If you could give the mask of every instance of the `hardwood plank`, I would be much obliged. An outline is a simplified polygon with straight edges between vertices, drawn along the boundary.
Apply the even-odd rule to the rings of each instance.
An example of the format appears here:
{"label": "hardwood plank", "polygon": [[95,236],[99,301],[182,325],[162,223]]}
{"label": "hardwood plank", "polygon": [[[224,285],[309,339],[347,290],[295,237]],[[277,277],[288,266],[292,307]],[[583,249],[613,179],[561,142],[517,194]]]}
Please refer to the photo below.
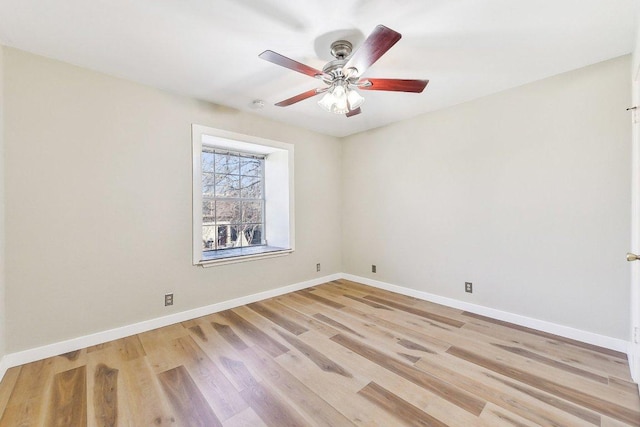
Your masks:
{"label": "hardwood plank", "polygon": [[638,384],[628,381],[613,377],[609,377],[608,382],[611,387],[632,395],[639,395],[639,389]]}
{"label": "hardwood plank", "polygon": [[69,360],[69,361],[73,361],[77,360],[82,352],[81,350],[78,350],[74,351],[66,353],[60,355],[60,357],[63,357]]}
{"label": "hardwood plank", "polygon": [[231,358],[223,355],[220,359],[222,364],[234,379],[235,384],[237,384],[240,391],[256,386],[258,382],[250,372],[242,361]]}
{"label": "hardwood plank", "polygon": [[408,425],[413,426],[440,427],[447,427],[447,425],[434,417],[414,406],[374,382],[371,382],[357,393],[360,394],[384,410],[393,415]]}
{"label": "hardwood plank", "polygon": [[615,376],[622,379],[630,380],[629,364],[624,360],[561,342],[497,324],[488,323],[480,320],[471,319],[468,323],[462,328],[477,336],[478,340],[487,340],[483,337],[489,337],[509,343],[514,343],[521,347],[572,365],[595,373],[607,376]]}
{"label": "hardwood plank", "polygon": [[86,365],[87,361],[87,355],[86,350],[82,349],[63,354],[58,356],[53,357],[52,372],[55,374],[84,366]]}
{"label": "hardwood plank", "polygon": [[[358,310],[346,308],[340,312],[346,312],[379,324],[381,319],[392,318],[394,322],[384,321],[385,326],[390,330],[401,331],[409,335],[407,328],[413,330],[420,339],[436,340],[453,344],[460,347],[470,347],[481,348],[483,353],[490,354],[494,357],[499,358],[527,370],[534,369],[536,374],[552,381],[556,380],[569,381],[576,384],[576,387],[595,395],[611,396],[607,399],[634,409],[639,397],[626,395],[609,387],[605,387],[601,384],[586,380],[563,370],[552,369],[538,362],[505,352],[495,346],[491,345],[492,341],[488,341],[485,336],[469,331],[466,326],[462,328],[447,331],[436,329],[425,330],[423,326],[410,319],[415,316],[402,312],[388,313],[377,311],[364,314]],[[493,343],[500,343],[500,341],[493,341]]]}
{"label": "hardwood plank", "polygon": [[331,372],[351,379],[353,375],[338,364],[329,359],[325,355],[306,344],[302,341],[292,336],[288,336],[284,333],[277,331],[278,334],[289,343],[313,362],[318,367],[325,372]]}
{"label": "hardwood plank", "polygon": [[340,286],[340,289],[359,292],[365,295],[375,295],[398,302],[398,303],[411,306],[418,304],[423,301],[414,297],[384,290],[344,279],[339,279],[336,284],[331,283],[332,286]]}
{"label": "hardwood plank", "polygon": [[447,353],[483,367],[552,394],[613,418],[627,423],[634,426],[640,426],[640,412],[632,410],[572,388],[550,381],[544,379],[521,370],[513,368],[498,362],[491,360],[458,347],[451,347]]}
{"label": "hardwood plank", "polygon": [[491,403],[488,403],[481,415],[479,419],[484,422],[484,425],[489,426],[519,427],[537,427],[539,424],[534,423],[524,418],[510,412],[505,411],[505,409]]}
{"label": "hardwood plank", "polygon": [[55,374],[53,380],[53,391],[51,401],[48,408],[47,421],[47,426],[56,427],[78,426],[79,427],[87,426],[87,401],[86,378],[86,366]]}
{"label": "hardwood plank", "polygon": [[1,421],[4,412],[17,381],[21,370],[21,366],[9,368],[6,372],[4,376],[0,382],[0,419]]}
{"label": "hardwood plank", "polygon": [[281,315],[302,325],[307,329],[316,331],[326,336],[332,336],[338,333],[340,331],[322,322],[315,319],[311,316],[302,311],[297,310],[295,303],[288,299],[284,298],[278,298],[269,300],[263,302],[264,305],[279,313]]}
{"label": "hardwood plank", "polygon": [[188,328],[191,333],[196,336],[202,341],[207,341],[207,338],[200,325],[196,325]]}
{"label": "hardwood plank", "polygon": [[398,338],[397,340],[398,344],[408,349],[415,350],[422,352],[424,352],[430,354],[436,354],[436,352],[410,340],[402,338]]}
{"label": "hardwood plank", "polygon": [[306,424],[301,416],[289,407],[285,405],[264,387],[260,383],[241,391],[242,398],[249,402],[251,406],[259,416],[268,426],[279,427],[298,427]]}
{"label": "hardwood plank", "polygon": [[[465,339],[456,340],[453,344],[458,347],[465,348],[489,358],[530,373],[549,381],[561,383],[569,385],[573,388],[581,390],[586,393],[597,396],[602,396],[604,400],[611,401],[631,409],[638,408],[637,396],[633,396],[623,391],[589,379],[558,367],[553,367],[548,364],[510,352],[500,349],[494,345],[498,342],[494,340],[478,340],[474,334],[463,333],[462,338],[468,338],[475,341],[473,346]],[[553,358],[561,363],[573,364],[571,359],[563,357],[559,359]]]}
{"label": "hardwood plank", "polygon": [[252,376],[242,361],[230,359],[225,357],[223,363],[235,377],[236,382],[244,386],[240,391],[242,397],[268,426],[279,427],[292,426],[301,426],[305,425],[304,419],[292,408],[287,405],[266,387],[265,387]]}
{"label": "hardwood plank", "polygon": [[628,356],[625,353],[582,342],[541,331],[507,322],[491,318],[466,311],[462,313],[465,316],[471,317],[482,320],[486,322],[492,323],[508,327],[515,330],[519,330],[530,334],[558,341],[595,352],[614,357],[626,361]]}
{"label": "hardwood plank", "polygon": [[[496,361],[508,366],[528,373],[547,381],[566,385],[572,388],[593,396],[599,396],[605,401],[611,402],[635,411],[640,411],[640,407],[638,404],[638,396],[633,396],[626,392],[604,384],[587,379],[580,375],[573,374],[562,369],[554,368],[547,365],[543,364],[536,360],[520,356],[517,356],[510,352],[498,351],[494,350],[495,346],[491,345],[492,348],[488,348],[486,342],[479,342],[473,349],[467,345],[462,347],[474,353],[483,355],[485,358]],[[460,347],[458,342],[455,346]]]}
{"label": "hardwood plank", "polygon": [[593,413],[571,404],[552,395],[538,392],[534,389],[529,388],[519,383],[507,380],[493,375],[487,374],[487,376],[508,386],[523,393],[527,394],[536,399],[577,417],[589,423],[598,426],[601,421],[601,417]]}
{"label": "hardwood plank", "polygon": [[414,364],[420,360],[420,357],[414,356],[415,355],[411,355],[404,353],[400,353],[399,351],[398,355],[406,359],[413,364]]}
{"label": "hardwood plank", "polygon": [[287,348],[242,317],[232,310],[227,310],[216,314],[231,324],[232,328],[234,327],[248,337],[256,344],[260,346],[273,357],[275,357],[287,351]]}
{"label": "hardwood plank", "polygon": [[[243,400],[238,392],[246,387],[246,384],[237,382],[238,374],[231,370],[236,368],[227,361],[241,360],[242,351],[235,348],[222,336],[214,329],[211,323],[206,323],[202,325],[203,331],[207,337],[207,341],[198,342],[197,345],[208,357],[217,369],[216,376],[221,372],[224,381],[233,385],[234,400],[236,397],[245,407],[249,404]],[[248,372],[247,378],[251,378],[257,374],[254,372]],[[187,369],[191,371],[191,367],[187,365]],[[193,375],[195,379],[198,380],[198,376]],[[223,422],[226,421],[220,416]],[[207,320],[212,320],[207,316]]]}
{"label": "hardwood plank", "polygon": [[262,420],[255,412],[252,408],[249,408],[227,420],[223,422],[223,427],[268,427]]}
{"label": "hardwood plank", "polygon": [[23,365],[21,369],[14,387],[0,422],[0,426],[34,426],[43,424],[45,422],[46,406],[49,400],[49,396],[53,377],[53,368],[54,362],[53,357]]}
{"label": "hardwood plank", "polygon": [[349,365],[353,370],[353,379],[320,370],[307,358],[301,354],[294,348],[288,352],[276,358],[276,362],[323,399],[350,420],[351,423],[358,425],[371,425],[392,426],[397,424],[396,420],[385,412],[379,411],[377,407],[361,396],[356,393],[371,380],[371,375],[375,370],[380,369],[376,365],[343,347],[330,341],[326,337],[316,334],[311,331],[300,336],[308,344],[322,349],[327,356],[341,364]]}
{"label": "hardwood plank", "polygon": [[[424,345],[418,343],[398,333],[397,330],[382,327],[374,321],[366,320],[361,316],[353,314],[358,313],[355,309],[346,308],[341,310],[334,310],[326,307],[325,311],[326,315],[316,314],[317,318],[337,322],[349,331],[353,331],[355,335],[372,346],[385,349],[387,354],[394,355],[400,353],[420,357],[425,353],[435,352],[439,347],[432,349],[425,347],[431,344],[428,340],[424,341]],[[364,333],[359,333],[355,331],[361,331]]]}
{"label": "hardwood plank", "polygon": [[[406,306],[411,306],[419,309],[463,322],[466,322],[466,318],[462,315],[462,310],[423,300],[417,298],[372,287],[366,285],[358,284],[363,294],[363,298],[368,295],[374,296],[393,301]],[[352,285],[356,282],[349,282],[348,289],[354,290]],[[329,286],[333,286],[333,284],[329,284]]]}
{"label": "hardwood plank", "polygon": [[385,369],[352,351],[317,334],[313,330],[298,337],[311,347],[321,349],[325,355],[343,366],[348,366],[354,378],[348,378],[327,373],[304,364],[307,359],[297,355],[295,349],[284,355],[278,357],[277,361],[293,374],[356,424],[361,425],[371,425],[392,426],[399,425],[399,421],[356,393],[369,382],[374,381],[419,408],[429,408],[429,412],[436,418],[448,420],[452,425],[467,426],[475,425],[478,418],[444,399]]}
{"label": "hardwood plank", "polygon": [[162,350],[168,341],[188,335],[188,331],[183,325],[184,322],[166,326],[166,327],[152,330],[137,335],[138,339],[138,343],[132,340],[129,341],[126,351],[131,352],[132,353],[122,360],[130,360],[133,358],[143,356],[147,353],[151,353]]}
{"label": "hardwood plank", "polygon": [[128,361],[142,357],[146,355],[146,353],[143,346],[139,335],[134,335],[114,341],[114,345],[117,349],[123,361]]}
{"label": "hardwood plank", "polygon": [[328,427],[339,426],[345,426],[353,424],[347,418],[310,389],[290,373],[257,347],[245,350],[243,353],[244,358],[271,384],[275,386],[281,393],[285,395],[303,411],[309,415],[315,425]]}
{"label": "hardwood plank", "polygon": [[564,370],[573,374],[578,375],[591,380],[605,384],[609,384],[609,380],[608,378],[583,369],[578,368],[563,362],[558,361],[548,357],[543,356],[531,351],[518,347],[491,343],[495,346],[504,350],[547,365],[556,368]]}
{"label": "hardwood plank", "polygon": [[320,313],[315,313],[313,317],[335,328],[349,333],[359,337],[364,338],[364,336],[354,330],[343,324],[325,315]]}
{"label": "hardwood plank", "polygon": [[[106,346],[91,352],[86,353],[87,387],[87,418],[89,426],[111,425],[107,422],[114,417],[113,409],[117,410],[116,417],[117,425],[125,426],[134,425],[131,421],[129,403],[134,401],[129,397],[130,391],[126,386],[122,372],[122,365],[129,363],[122,360],[118,351],[114,346]],[[101,368],[101,365],[105,365],[107,369]],[[99,420],[104,419],[104,424]],[[114,389],[110,390],[112,385]]]}
{"label": "hardwood plank", "polygon": [[122,386],[118,389],[125,391],[123,398],[127,401],[129,406],[127,415],[129,423],[133,426],[175,425],[176,421],[175,411],[166,399],[160,385],[157,377],[149,365],[145,358],[136,358],[129,361],[122,361],[119,370],[119,376],[122,376]]}
{"label": "hardwood plank", "polygon": [[364,304],[377,309],[392,310],[390,307],[370,301],[364,298],[361,298],[346,294],[342,295],[346,298],[348,298],[358,302],[362,304]]}
{"label": "hardwood plank", "polygon": [[230,344],[235,348],[240,351],[248,348],[247,344],[232,330],[230,326],[222,324],[215,322],[211,322],[212,325],[217,332]]}
{"label": "hardwood plank", "polygon": [[413,367],[405,364],[387,356],[384,354],[346,336],[340,334],[331,338],[331,340],[340,344],[362,356],[406,379],[426,389],[477,416],[482,412],[485,402],[467,393]]}
{"label": "hardwood plank", "polygon": [[222,424],[213,411],[187,371],[183,366],[176,368],[157,374],[163,389],[175,411],[177,416],[184,425],[192,426],[213,427],[222,426]]}
{"label": "hardwood plank", "polygon": [[497,378],[494,372],[444,353],[430,356],[417,362],[414,366],[446,382],[465,390],[473,395],[492,403],[511,413],[516,414],[539,425],[566,426],[585,425],[585,421],[598,426],[601,417],[583,408],[560,399],[552,395],[547,395],[523,384],[519,384],[518,388],[512,388],[503,382],[508,378]]}
{"label": "hardwood plank", "polygon": [[297,292],[286,294],[275,298],[276,301],[281,302],[286,299],[289,305],[293,305],[298,307],[303,306],[313,306],[318,307],[323,305],[311,299],[306,298],[301,295]]}
{"label": "hardwood plank", "polygon": [[434,337],[424,326],[414,323],[404,323],[400,313],[396,312],[391,315],[375,314],[361,311],[352,307],[347,307],[341,311],[350,315],[364,322],[372,323],[393,334],[407,338],[421,343],[436,351],[443,351],[449,348],[451,344],[440,337]]}
{"label": "hardwood plank", "polygon": [[155,375],[181,366],[185,363],[183,355],[177,353],[174,347],[174,343],[178,338],[190,336],[190,331],[184,328],[182,323],[168,326],[167,334],[163,336],[158,330],[149,331],[139,335],[141,342],[146,354],[143,358],[147,366],[151,368]]}
{"label": "hardwood plank", "polygon": [[492,372],[446,354],[442,355],[433,355],[422,359],[416,363],[415,367],[467,392],[488,403],[492,403],[502,408],[509,413],[515,414],[539,425],[562,426],[586,425],[583,421],[569,413],[547,405],[528,394],[511,389],[498,381],[493,380],[484,374]]}
{"label": "hardwood plank", "polygon": [[629,425],[605,416],[604,416],[601,423],[601,427],[628,427]]}
{"label": "hardwood plank", "polygon": [[265,305],[260,303],[253,303],[246,306],[253,310],[257,313],[279,326],[295,335],[299,335],[305,332],[309,330],[295,322],[290,320],[276,312],[272,310]]}
{"label": "hardwood plank", "polygon": [[111,346],[113,342],[105,342],[107,343],[103,343],[92,346],[86,348],[86,353],[91,353],[95,351],[99,351]]}
{"label": "hardwood plank", "polygon": [[197,345],[195,341],[189,336],[179,338],[173,341],[173,349],[196,384],[203,394],[208,403],[217,415],[219,419],[223,421],[243,411],[248,408],[247,404],[240,396],[233,385],[218,367],[209,357],[205,351]]}
{"label": "hardwood plank", "polygon": [[330,299],[317,295],[312,292],[305,290],[295,292],[299,295],[304,296],[304,297],[315,301],[333,308],[338,309],[345,307],[344,305],[336,302]]}
{"label": "hardwood plank", "polygon": [[451,326],[458,328],[464,326],[464,322],[459,321],[451,318],[435,314],[413,307],[400,304],[390,300],[381,298],[374,296],[368,296],[364,298],[366,299],[380,303],[394,308],[400,310],[413,314],[420,317],[442,323]]}
{"label": "hardwood plank", "polygon": [[95,421],[96,425],[102,427],[115,427],[118,423],[118,375],[119,371],[101,363],[96,368],[94,375],[93,398],[93,402]]}

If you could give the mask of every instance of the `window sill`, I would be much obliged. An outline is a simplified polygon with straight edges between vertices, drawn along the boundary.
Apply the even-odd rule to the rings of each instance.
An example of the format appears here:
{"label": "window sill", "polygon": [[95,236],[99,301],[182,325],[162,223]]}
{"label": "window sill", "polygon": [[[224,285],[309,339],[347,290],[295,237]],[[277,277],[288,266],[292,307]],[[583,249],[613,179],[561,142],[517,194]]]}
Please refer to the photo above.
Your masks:
{"label": "window sill", "polygon": [[287,249],[278,247],[264,246],[256,247],[229,249],[216,252],[209,250],[210,254],[203,254],[204,258],[196,264],[194,264],[206,268],[221,265],[239,263],[243,262],[276,257],[288,255],[293,252],[293,249]]}

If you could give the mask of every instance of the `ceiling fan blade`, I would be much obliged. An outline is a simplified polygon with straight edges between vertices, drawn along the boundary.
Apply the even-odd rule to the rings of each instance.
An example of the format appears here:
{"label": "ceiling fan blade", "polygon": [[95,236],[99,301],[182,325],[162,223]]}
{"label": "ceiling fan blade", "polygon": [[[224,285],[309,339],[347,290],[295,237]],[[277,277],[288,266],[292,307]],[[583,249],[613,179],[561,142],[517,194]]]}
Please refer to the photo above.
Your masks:
{"label": "ceiling fan blade", "polygon": [[282,55],[277,53],[270,50],[266,50],[259,55],[259,57],[265,60],[292,70],[308,75],[312,77],[322,76],[323,72],[314,68],[298,62]]}
{"label": "ceiling fan blade", "polygon": [[382,25],[378,25],[351,57],[343,68],[348,69],[352,68],[356,70],[353,75],[358,76],[362,75],[365,71],[383,55],[396,43],[401,39],[401,34]]}
{"label": "ceiling fan blade", "polygon": [[[358,87],[359,89],[366,90],[395,91],[404,92],[421,93],[428,84],[429,80],[386,79],[380,78],[367,78],[358,82],[358,84],[365,83],[364,85]],[[372,83],[368,86],[366,82]]]}
{"label": "ceiling fan blade", "polygon": [[319,89],[314,89],[304,92],[275,104],[276,106],[283,107],[291,105],[321,93],[326,92],[329,88],[317,88]]}
{"label": "ceiling fan blade", "polygon": [[346,113],[346,117],[351,117],[355,115],[360,114],[362,112],[360,107],[357,108],[353,110],[351,110]]}

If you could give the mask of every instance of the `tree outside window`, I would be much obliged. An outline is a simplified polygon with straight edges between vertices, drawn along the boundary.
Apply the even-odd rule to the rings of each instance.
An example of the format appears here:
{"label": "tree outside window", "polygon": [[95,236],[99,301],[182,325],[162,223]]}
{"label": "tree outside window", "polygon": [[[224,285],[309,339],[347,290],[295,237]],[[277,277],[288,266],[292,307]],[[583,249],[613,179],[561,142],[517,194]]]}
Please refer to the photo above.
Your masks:
{"label": "tree outside window", "polygon": [[202,147],[202,212],[203,218],[202,247],[204,251],[212,251],[253,246],[265,245],[264,194],[264,156],[236,152],[222,151]]}

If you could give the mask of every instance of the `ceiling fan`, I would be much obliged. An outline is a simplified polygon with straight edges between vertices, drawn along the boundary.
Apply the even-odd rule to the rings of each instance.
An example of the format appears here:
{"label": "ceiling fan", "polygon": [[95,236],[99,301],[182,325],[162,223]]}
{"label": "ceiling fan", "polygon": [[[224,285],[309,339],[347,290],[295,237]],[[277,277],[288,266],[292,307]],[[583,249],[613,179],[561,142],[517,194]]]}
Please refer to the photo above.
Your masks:
{"label": "ceiling fan", "polygon": [[361,78],[362,74],[394,45],[400,40],[401,34],[382,25],[378,25],[358,49],[352,55],[353,45],[347,40],[338,40],[331,44],[331,53],[336,59],[327,63],[321,71],[269,50],[262,52],[259,58],[321,80],[328,86],[309,90],[275,104],[281,107],[288,106],[319,94],[326,93],[318,103],[325,110],[338,114],[344,114],[349,117],[362,113],[360,107],[365,100],[355,89],[421,93],[429,82],[428,80],[389,79],[383,78]]}

